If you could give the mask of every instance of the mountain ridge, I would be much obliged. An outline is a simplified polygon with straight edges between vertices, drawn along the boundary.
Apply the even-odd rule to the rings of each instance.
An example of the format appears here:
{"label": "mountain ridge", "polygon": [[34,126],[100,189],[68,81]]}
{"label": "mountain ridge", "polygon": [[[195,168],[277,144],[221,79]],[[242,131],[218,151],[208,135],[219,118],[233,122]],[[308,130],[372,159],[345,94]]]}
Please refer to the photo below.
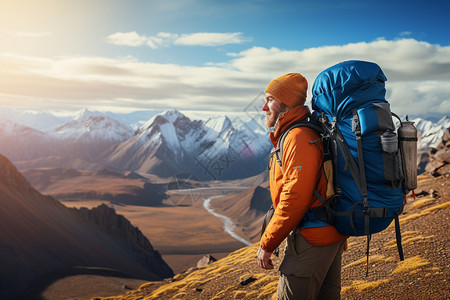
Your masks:
{"label": "mountain ridge", "polygon": [[[125,169],[145,173],[153,173],[164,177],[174,176],[178,173],[187,172],[192,173],[196,178],[214,180],[219,179],[232,179],[253,176],[263,171],[266,163],[261,163],[266,157],[269,146],[268,138],[256,135],[251,136],[244,131],[234,128],[228,118],[204,122],[197,120],[193,121],[177,111],[168,111],[163,114],[155,116],[141,127],[132,138],[118,145],[108,154],[103,162],[106,166],[124,171]],[[235,169],[229,168],[232,163]]]}
{"label": "mountain ridge", "polygon": [[[134,277],[147,278],[151,280],[158,280],[173,274],[169,266],[164,262],[145,237],[123,217],[118,215],[110,208],[102,206],[93,210],[85,210],[79,211],[68,208],[50,196],[45,196],[36,191],[25,178],[6,157],[0,155],[0,228],[0,255],[1,259],[0,278],[0,299],[14,298],[23,291],[27,290],[33,282],[56,271],[78,266],[98,267],[115,269]],[[107,223],[107,227],[98,225]]]}

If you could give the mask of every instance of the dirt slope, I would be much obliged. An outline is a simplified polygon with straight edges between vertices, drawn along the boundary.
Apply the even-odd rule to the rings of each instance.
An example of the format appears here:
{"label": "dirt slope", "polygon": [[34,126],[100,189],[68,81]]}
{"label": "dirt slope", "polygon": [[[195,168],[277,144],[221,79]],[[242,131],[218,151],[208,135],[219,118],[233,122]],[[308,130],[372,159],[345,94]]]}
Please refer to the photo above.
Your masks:
{"label": "dirt slope", "polygon": [[[349,249],[343,257],[342,299],[450,299],[449,279],[450,275],[450,266],[448,245],[449,239],[449,221],[450,213],[449,188],[450,166],[448,165],[439,170],[440,176],[436,177],[426,174],[419,176],[419,195],[415,200],[409,197],[404,213],[400,218],[403,237],[403,246],[406,260],[400,263],[395,243],[395,231],[393,226],[373,237],[371,244],[369,270],[369,275],[365,278],[366,264],[365,248],[366,238],[349,238]],[[265,271],[257,267],[256,260],[257,243],[234,252],[228,256],[206,267],[176,275],[174,278],[161,282],[152,282],[142,285],[139,289],[117,297],[101,298],[93,298],[107,300],[126,299],[130,300],[139,299],[276,299],[276,291],[278,270]],[[253,281],[245,285],[239,284],[247,276],[252,276]],[[279,266],[280,258],[274,258],[275,266]]]}

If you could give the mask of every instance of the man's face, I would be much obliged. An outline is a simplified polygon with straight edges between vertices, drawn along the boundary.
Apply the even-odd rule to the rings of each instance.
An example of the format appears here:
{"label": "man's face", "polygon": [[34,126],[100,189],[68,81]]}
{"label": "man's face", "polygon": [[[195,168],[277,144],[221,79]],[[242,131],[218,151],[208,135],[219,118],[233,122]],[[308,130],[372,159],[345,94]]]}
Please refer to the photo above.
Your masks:
{"label": "man's face", "polygon": [[270,94],[266,92],[265,97],[265,103],[262,108],[263,112],[264,110],[266,114],[266,124],[267,128],[271,128],[275,126],[278,117],[282,110],[282,106],[280,102]]}

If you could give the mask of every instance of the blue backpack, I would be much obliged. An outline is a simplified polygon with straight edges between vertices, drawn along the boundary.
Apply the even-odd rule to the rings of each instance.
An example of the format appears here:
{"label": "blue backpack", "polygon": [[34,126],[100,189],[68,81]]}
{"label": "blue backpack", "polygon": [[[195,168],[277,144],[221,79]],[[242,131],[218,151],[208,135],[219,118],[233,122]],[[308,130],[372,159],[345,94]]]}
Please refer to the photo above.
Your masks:
{"label": "blue backpack", "polygon": [[379,66],[374,63],[362,61],[346,61],[326,69],[317,76],[312,89],[312,106],[315,116],[320,118],[331,138],[334,155],[335,181],[336,200],[333,206],[336,216],[334,225],[342,234],[352,236],[368,235],[382,231],[395,219],[402,213],[405,193],[403,185],[404,176],[402,170],[401,153],[395,145],[393,150],[389,152],[383,150],[382,138],[392,136],[394,143],[398,144],[395,134],[395,129],[389,105],[385,98],[386,91],[384,84],[386,78]]}
{"label": "blue backpack", "polygon": [[[389,104],[385,98],[385,85],[386,77],[378,65],[370,62],[353,60],[340,63],[325,70],[318,75],[312,87],[312,104],[313,112],[310,120],[302,121],[291,126],[281,135],[277,148],[273,150],[281,167],[283,142],[288,132],[295,127],[306,126],[315,129],[320,135],[325,149],[324,165],[333,165],[333,175],[327,189],[327,201],[324,201],[315,190],[315,195],[321,200],[323,207],[309,211],[298,225],[302,228],[334,225],[340,233],[350,236],[367,236],[367,256],[371,235],[386,229],[395,219],[397,243],[400,259],[404,260],[398,216],[403,212],[405,196],[409,191],[405,184],[401,152],[392,117],[397,115],[391,113]],[[331,198],[328,194],[334,194]]]}

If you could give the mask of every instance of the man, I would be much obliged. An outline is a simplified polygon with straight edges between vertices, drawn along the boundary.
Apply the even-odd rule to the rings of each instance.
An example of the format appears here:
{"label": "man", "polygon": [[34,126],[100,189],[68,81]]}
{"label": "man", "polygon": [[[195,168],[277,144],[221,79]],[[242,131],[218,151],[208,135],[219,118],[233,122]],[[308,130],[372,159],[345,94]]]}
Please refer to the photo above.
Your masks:
{"label": "man", "polygon": [[[321,206],[321,202],[314,194],[315,189],[325,200],[327,181],[322,168],[323,152],[323,147],[318,135],[313,129],[306,127],[299,127],[291,130],[285,138],[282,157],[282,170],[274,157],[270,158],[269,166],[270,178],[270,192],[275,211],[261,238],[258,259],[259,266],[265,269],[272,269],[273,265],[270,258],[273,252],[287,236],[287,241],[284,258],[280,266],[280,275],[277,294],[279,299],[339,299],[341,284],[341,260],[342,250],[347,237],[338,233],[335,227],[325,223],[315,227],[306,226],[297,230],[298,225],[309,208]],[[308,107],[304,105],[308,85],[306,80],[300,73],[289,73],[271,81],[265,91],[265,103],[262,109],[266,114],[266,127],[275,129],[270,134],[270,138],[275,148],[282,133],[294,123],[309,117],[310,111]]]}

